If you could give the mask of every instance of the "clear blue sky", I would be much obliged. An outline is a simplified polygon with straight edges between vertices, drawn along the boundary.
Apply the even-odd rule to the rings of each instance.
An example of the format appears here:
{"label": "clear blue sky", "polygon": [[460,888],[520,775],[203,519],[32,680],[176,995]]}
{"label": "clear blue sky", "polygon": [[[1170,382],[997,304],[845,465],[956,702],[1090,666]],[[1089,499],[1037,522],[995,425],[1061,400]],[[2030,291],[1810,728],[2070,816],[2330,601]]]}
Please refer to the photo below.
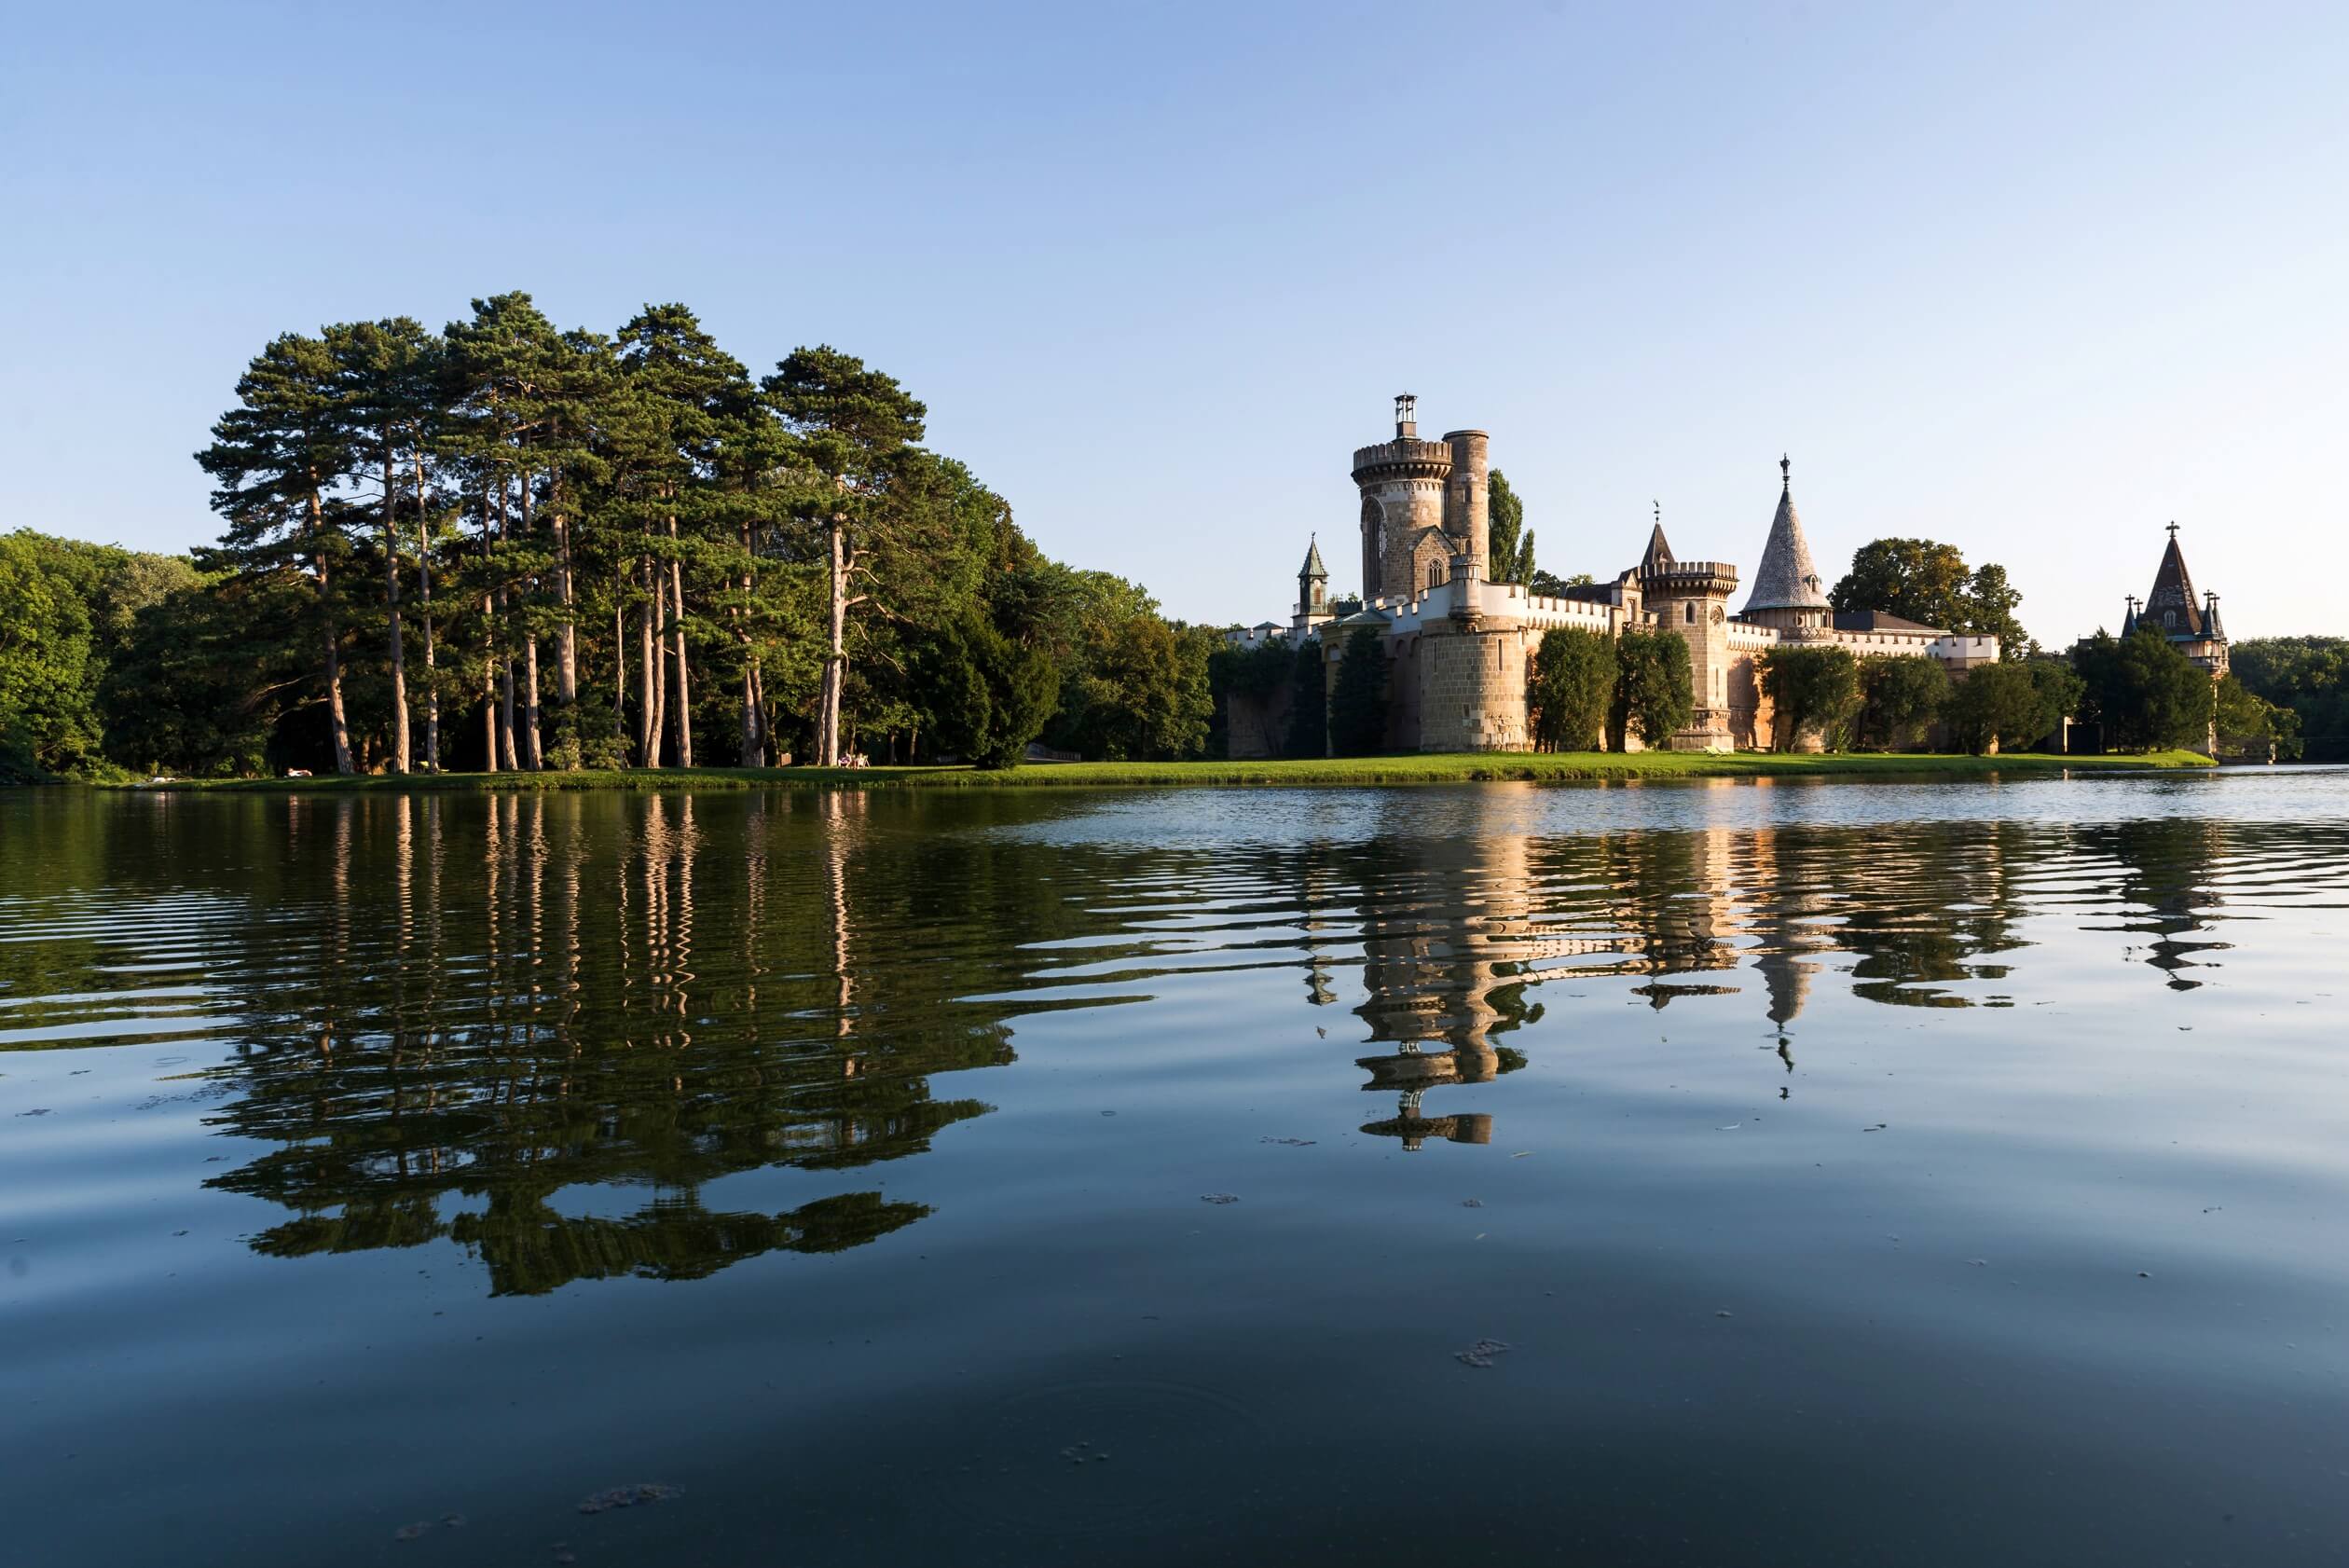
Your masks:
{"label": "clear blue sky", "polygon": [[930,405],[932,445],[969,462],[1053,555],[1146,582],[1174,614],[1222,623],[1284,614],[1309,531],[1320,530],[1339,589],[1357,573],[1350,449],[1387,433],[1391,393],[1416,392],[1425,429],[1478,426],[1526,500],[1546,568],[1610,573],[1635,559],[1655,498],[1679,552],[1755,564],[1786,450],[1821,569],[1879,533],[1929,534],[2010,567],[2029,627],[2052,642],[2117,621],[2122,595],[2149,587],[2169,518],[2235,635],[2349,629],[2349,7],[1129,5],[28,6],[13,9],[0,62],[0,199],[9,330],[0,366],[0,525],[180,549],[213,532],[194,451],[248,356],[277,331],[404,312],[439,325],[482,294],[527,288],[558,322],[611,329],[647,301],[682,300],[754,368],[826,340],[893,372]]}

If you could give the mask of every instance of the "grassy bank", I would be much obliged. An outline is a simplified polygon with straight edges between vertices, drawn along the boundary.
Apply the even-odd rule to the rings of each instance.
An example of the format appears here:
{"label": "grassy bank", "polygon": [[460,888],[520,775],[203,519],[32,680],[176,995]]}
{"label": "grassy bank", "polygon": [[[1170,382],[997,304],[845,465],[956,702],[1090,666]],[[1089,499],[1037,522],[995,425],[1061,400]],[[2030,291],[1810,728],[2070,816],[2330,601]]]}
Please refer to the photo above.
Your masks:
{"label": "grassy bank", "polygon": [[1087,763],[1024,766],[999,772],[938,766],[847,769],[634,769],[611,771],[177,781],[134,788],[194,791],[338,792],[357,791],[663,790],[842,787],[870,789],[913,787],[972,788],[1281,785],[1387,785],[1497,780],[1563,781],[1765,777],[1980,777],[2059,771],[2093,772],[2209,766],[2209,760],[2191,751],[2166,751],[2141,756],[2082,758],[2024,754],[1990,758],[1939,754],[1601,753],[1445,754],[1334,759],[1175,763]]}

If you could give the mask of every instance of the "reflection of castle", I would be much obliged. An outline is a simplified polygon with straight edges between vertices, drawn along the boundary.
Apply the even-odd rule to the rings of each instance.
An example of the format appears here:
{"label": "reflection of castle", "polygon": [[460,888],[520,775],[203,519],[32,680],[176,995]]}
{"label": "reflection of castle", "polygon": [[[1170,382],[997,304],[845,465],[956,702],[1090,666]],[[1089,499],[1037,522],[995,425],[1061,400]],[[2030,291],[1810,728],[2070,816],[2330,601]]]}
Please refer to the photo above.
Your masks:
{"label": "reflection of castle", "polygon": [[[1548,631],[1575,627],[1613,638],[1630,628],[1670,628],[1687,641],[1696,709],[1690,724],[1669,739],[1673,750],[1719,750],[1771,745],[1775,718],[1758,678],[1758,658],[1787,644],[1834,643],[1861,655],[1932,657],[1958,676],[1999,657],[1997,638],[1962,635],[1873,612],[1834,612],[1792,501],[1791,464],[1781,460],[1782,488],[1751,589],[1741,611],[1729,612],[1739,571],[1726,561],[1678,559],[1656,523],[1639,563],[1606,581],[1550,598],[1532,594],[1526,585],[1490,581],[1487,433],[1467,429],[1430,441],[1418,438],[1413,398],[1397,397],[1394,437],[1355,450],[1352,473],[1359,492],[1363,604],[1355,612],[1336,619],[1318,544],[1308,547],[1295,615],[1287,627],[1271,623],[1230,634],[1241,644],[1318,636],[1331,682],[1353,632],[1372,630],[1388,666],[1388,750],[1431,751],[1529,750],[1526,689],[1530,660]],[[1280,733],[1259,716],[1231,733],[1259,737]]]}
{"label": "reflection of castle", "polygon": [[[1850,882],[1854,831],[1812,825],[1743,830],[1724,827],[1540,839],[1519,833],[1413,838],[1385,850],[1360,893],[1363,996],[1355,1011],[1374,1041],[1393,1041],[1393,1050],[1357,1059],[1369,1092],[1397,1095],[1397,1115],[1362,1129],[1417,1148],[1433,1139],[1482,1144],[1491,1139],[1491,1113],[1429,1114],[1429,1093],[1495,1082],[1526,1059],[1498,1038],[1545,1015],[1537,989],[1610,976],[1654,1008],[1752,996],[1786,1071],[1794,1066],[1794,1028],[1833,954],[1857,999],[1894,1006],[1964,1007],[2001,1001],[1974,988],[2005,975],[1998,956],[2018,944],[2009,867],[2028,830],[2012,823],[1985,823],[1867,844],[1874,873],[1864,890]],[[2164,925],[2154,961],[2190,962],[2182,928]],[[1705,792],[1803,788],[1764,780],[1688,785]]]}

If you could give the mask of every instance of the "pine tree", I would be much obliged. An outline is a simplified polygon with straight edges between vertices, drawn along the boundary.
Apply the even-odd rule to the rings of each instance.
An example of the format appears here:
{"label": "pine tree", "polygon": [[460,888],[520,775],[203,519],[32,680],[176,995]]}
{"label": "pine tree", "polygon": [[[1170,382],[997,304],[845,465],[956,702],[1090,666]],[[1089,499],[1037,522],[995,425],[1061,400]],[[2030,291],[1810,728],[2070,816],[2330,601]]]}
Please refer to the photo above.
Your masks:
{"label": "pine tree", "polygon": [[804,476],[800,503],[803,518],[821,533],[827,588],[827,648],[817,726],[817,764],[831,767],[838,763],[847,660],[846,640],[849,613],[870,597],[857,588],[868,573],[866,557],[886,532],[897,514],[911,449],[922,437],[926,409],[893,378],[826,346],[793,351],[762,384],[769,406],[794,437],[794,457]]}
{"label": "pine tree", "polygon": [[391,769],[401,775],[412,771],[412,754],[401,594],[402,548],[399,516],[404,456],[420,462],[435,412],[440,344],[418,322],[404,317],[328,327],[324,342],[341,371],[343,416],[353,453],[372,453],[380,509],[386,625],[391,689]]}
{"label": "pine tree", "polygon": [[718,347],[683,305],[648,306],[619,333],[619,364],[633,395],[629,460],[641,491],[636,504],[649,527],[644,556],[652,601],[647,612],[652,633],[648,655],[661,660],[663,676],[654,678],[654,722],[648,727],[649,753],[658,751],[661,716],[665,708],[677,765],[694,766],[689,649],[688,566],[700,567],[710,555],[704,534],[720,516],[714,479],[730,438],[738,440],[755,407],[747,368]]}
{"label": "pine tree", "polygon": [[323,652],[322,674],[328,707],[336,770],[346,776],[354,770],[344,695],[341,648],[343,618],[337,571],[349,556],[348,509],[329,497],[344,482],[354,459],[341,367],[321,338],[288,333],[272,341],[250,364],[237,385],[238,405],[213,424],[213,442],[196,460],[218,483],[211,502],[228,526],[211,563],[250,577],[307,570],[313,583],[309,633]]}

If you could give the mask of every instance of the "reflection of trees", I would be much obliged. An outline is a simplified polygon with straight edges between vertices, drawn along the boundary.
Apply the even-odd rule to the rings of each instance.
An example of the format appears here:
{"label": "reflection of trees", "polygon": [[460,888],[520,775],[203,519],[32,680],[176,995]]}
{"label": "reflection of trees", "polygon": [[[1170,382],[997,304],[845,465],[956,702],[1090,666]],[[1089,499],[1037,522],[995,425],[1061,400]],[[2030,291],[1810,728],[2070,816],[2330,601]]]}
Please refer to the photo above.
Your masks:
{"label": "reflection of trees", "polygon": [[2227,848],[2225,827],[2210,818],[2180,818],[2125,822],[2090,829],[2081,833],[2081,848],[2110,857],[2122,869],[2120,895],[2131,908],[2122,924],[2108,928],[2145,938],[2145,962],[2164,972],[2169,989],[2189,991],[2205,983],[2188,971],[2210,966],[2207,955],[2227,950],[2232,944],[2205,937],[2215,921],[2226,918],[2213,871]]}
{"label": "reflection of trees", "polygon": [[216,1184],[280,1203],[297,1216],[254,1241],[282,1256],[457,1239],[486,1259],[497,1291],[539,1291],[616,1272],[690,1278],[763,1251],[830,1251],[876,1238],[928,1212],[865,1191],[833,1195],[778,1213],[713,1211],[699,1194],[718,1177],[776,1166],[844,1171],[926,1150],[933,1135],[988,1107],[932,1093],[931,1075],[1011,1061],[1005,1011],[956,1000],[1016,983],[1001,932],[1033,927],[1037,899],[1000,845],[910,833],[869,841],[862,796],[681,797],[550,795],[300,801],[284,830],[313,851],[275,856],[313,874],[284,899],[313,913],[298,961],[275,947],[285,932],[264,926],[256,950],[223,956],[248,1042],[235,1071],[244,1093],[217,1115],[223,1128],[273,1147]]}

